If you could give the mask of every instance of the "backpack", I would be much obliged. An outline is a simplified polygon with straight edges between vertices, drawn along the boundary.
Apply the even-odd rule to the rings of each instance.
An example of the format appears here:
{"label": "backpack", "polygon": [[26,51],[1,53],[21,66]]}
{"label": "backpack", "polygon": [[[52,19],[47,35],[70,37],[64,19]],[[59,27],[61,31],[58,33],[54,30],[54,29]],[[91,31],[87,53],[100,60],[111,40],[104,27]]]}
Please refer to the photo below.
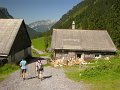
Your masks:
{"label": "backpack", "polygon": [[38,63],[37,68],[38,66],[38,70],[41,70],[39,71],[43,70],[43,68],[42,63]]}

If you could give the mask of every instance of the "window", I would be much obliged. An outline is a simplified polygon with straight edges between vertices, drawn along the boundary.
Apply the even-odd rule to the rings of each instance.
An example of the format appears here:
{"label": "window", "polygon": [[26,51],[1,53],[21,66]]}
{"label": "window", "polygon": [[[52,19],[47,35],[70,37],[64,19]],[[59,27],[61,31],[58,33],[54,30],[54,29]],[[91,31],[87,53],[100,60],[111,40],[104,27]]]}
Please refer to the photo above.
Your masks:
{"label": "window", "polygon": [[98,59],[102,57],[101,54],[95,54],[95,58]]}
{"label": "window", "polygon": [[77,54],[77,57],[81,58],[81,54]]}
{"label": "window", "polygon": [[95,57],[99,57],[99,54],[95,54]]}

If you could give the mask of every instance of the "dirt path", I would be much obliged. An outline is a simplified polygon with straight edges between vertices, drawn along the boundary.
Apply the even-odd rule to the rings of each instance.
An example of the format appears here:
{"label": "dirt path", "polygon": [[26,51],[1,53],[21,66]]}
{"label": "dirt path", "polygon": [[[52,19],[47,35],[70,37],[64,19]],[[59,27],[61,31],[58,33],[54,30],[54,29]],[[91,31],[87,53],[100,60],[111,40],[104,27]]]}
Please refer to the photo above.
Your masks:
{"label": "dirt path", "polygon": [[20,72],[19,70],[12,74],[11,75],[11,76],[2,82],[0,84],[0,90],[88,90],[88,88],[84,86],[82,82],[78,83],[74,82],[70,80],[65,77],[63,69],[57,69],[50,67],[45,67],[44,73],[43,77],[45,78],[41,81],[34,76],[36,76],[35,73],[35,63],[32,63],[28,65],[28,68],[27,77],[25,81],[24,82],[20,76]]}
{"label": "dirt path", "polygon": [[44,54],[44,52],[39,50],[35,48],[33,47],[35,46],[30,47],[35,50],[38,54]]}

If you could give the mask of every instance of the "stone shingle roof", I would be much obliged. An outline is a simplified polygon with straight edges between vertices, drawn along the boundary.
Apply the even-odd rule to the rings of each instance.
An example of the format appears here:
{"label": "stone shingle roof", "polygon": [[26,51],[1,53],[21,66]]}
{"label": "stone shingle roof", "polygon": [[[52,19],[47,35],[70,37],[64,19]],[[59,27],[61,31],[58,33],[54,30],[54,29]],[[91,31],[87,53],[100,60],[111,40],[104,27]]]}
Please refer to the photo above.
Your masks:
{"label": "stone shingle roof", "polygon": [[103,30],[80,30],[64,29],[55,29],[53,30],[52,43],[52,48],[55,49],[66,49],[75,50],[90,51],[106,51],[115,52],[116,50],[116,48],[107,31]]}
{"label": "stone shingle roof", "polygon": [[20,27],[23,20],[24,19],[0,19],[0,55],[5,55],[9,54],[9,52],[13,43],[13,41],[14,41]]}

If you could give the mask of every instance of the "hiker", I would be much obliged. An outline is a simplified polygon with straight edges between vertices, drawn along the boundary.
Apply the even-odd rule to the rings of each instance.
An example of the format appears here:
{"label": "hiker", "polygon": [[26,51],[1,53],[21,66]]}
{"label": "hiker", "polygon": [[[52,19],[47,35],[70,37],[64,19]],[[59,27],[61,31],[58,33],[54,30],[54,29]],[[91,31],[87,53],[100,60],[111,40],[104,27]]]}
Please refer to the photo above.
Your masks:
{"label": "hiker", "polygon": [[42,60],[38,60],[36,63],[36,70],[38,74],[38,79],[41,79],[42,81],[42,73],[44,70],[43,69],[43,65],[41,61]]}
{"label": "hiker", "polygon": [[27,63],[25,59],[22,59],[20,62],[20,64],[22,75],[23,80],[25,80],[26,69],[26,65]]}

